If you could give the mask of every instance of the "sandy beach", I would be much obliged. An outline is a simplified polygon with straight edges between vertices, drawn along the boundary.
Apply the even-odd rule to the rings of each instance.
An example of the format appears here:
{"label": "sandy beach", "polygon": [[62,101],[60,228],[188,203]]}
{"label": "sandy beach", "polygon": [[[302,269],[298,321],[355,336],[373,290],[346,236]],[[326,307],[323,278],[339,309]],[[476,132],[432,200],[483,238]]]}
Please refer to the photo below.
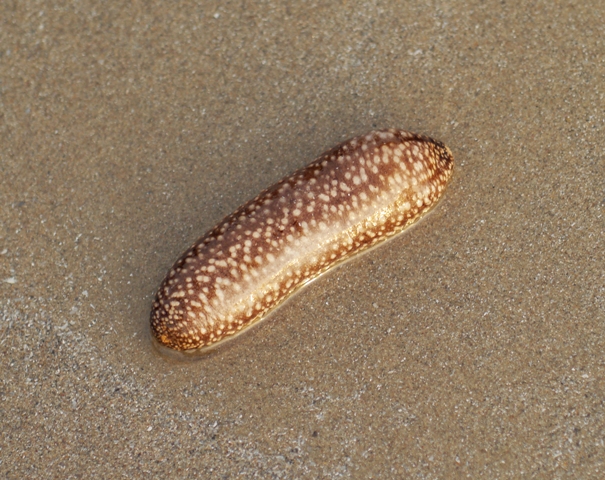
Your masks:
{"label": "sandy beach", "polygon": [[[605,465],[605,6],[598,0],[570,3],[558,0],[313,1],[96,2],[28,1],[0,3],[0,477],[12,479],[62,478],[601,478]],[[434,137],[449,146],[456,160],[453,180],[438,207],[411,230],[321,276],[227,349],[197,361],[183,363],[160,356],[150,345],[149,315],[155,291],[175,259],[200,236],[246,200],[347,138],[390,126]]]}

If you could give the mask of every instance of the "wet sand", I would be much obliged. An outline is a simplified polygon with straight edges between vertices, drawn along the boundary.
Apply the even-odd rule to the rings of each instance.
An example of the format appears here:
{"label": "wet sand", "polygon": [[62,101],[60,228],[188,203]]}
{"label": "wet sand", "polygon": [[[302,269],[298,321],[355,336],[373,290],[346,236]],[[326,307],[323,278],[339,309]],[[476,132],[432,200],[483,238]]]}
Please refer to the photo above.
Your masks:
{"label": "wet sand", "polygon": [[[605,468],[605,92],[605,6],[595,0],[582,3],[454,0],[435,2],[264,2],[142,3],[112,7],[88,1],[47,6],[37,2],[3,2],[0,7],[0,430],[0,475],[4,478],[97,478],[109,475],[136,478],[406,478],[601,477]],[[258,192],[348,137],[391,126],[427,134],[448,144],[456,159],[455,177],[439,207],[412,230],[320,277],[230,347],[197,362],[180,363],[160,357],[152,348],[147,328],[154,291],[173,262],[197,237]]]}

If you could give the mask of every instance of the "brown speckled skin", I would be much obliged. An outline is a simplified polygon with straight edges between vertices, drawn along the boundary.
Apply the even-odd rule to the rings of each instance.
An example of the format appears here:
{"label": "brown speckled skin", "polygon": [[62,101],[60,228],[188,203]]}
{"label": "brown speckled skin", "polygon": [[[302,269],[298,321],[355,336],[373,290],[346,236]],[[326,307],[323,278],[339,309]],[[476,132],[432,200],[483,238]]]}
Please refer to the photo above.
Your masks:
{"label": "brown speckled skin", "polygon": [[157,292],[151,315],[152,335],[160,346],[189,353],[203,353],[260,320],[294,291],[331,267],[401,231],[413,223],[436,204],[450,179],[453,167],[453,158],[449,149],[439,142],[410,132],[392,129],[373,132],[350,140],[321,155],[318,159],[267,189],[227,217],[183,254],[170,271]]}

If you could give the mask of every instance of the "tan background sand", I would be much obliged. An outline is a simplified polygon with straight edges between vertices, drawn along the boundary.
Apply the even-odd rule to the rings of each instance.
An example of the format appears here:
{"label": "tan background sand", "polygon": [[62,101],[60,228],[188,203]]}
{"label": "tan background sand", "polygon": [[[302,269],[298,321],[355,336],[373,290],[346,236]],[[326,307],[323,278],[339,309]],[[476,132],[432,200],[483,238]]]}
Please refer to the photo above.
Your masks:
{"label": "tan background sand", "polygon": [[[579,2],[514,0],[123,2],[7,0],[0,3],[0,471],[2,478],[196,478],[439,478],[602,477],[605,466],[605,6],[601,0]],[[245,200],[347,137],[389,125],[406,128],[442,139],[452,150],[457,161],[454,181],[437,210],[411,231],[322,277],[288,302],[265,323],[225,352],[190,365],[168,362],[152,351],[147,332],[151,298],[169,266],[191,242]]]}

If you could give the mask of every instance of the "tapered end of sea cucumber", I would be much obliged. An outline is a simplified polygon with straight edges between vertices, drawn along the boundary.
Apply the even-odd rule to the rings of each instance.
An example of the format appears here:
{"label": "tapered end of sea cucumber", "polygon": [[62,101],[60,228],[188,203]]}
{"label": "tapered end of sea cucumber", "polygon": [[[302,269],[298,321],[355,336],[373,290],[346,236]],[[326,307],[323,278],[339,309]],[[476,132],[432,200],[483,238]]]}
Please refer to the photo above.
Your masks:
{"label": "tapered end of sea cucumber", "polygon": [[152,344],[155,350],[163,357],[179,361],[194,361],[199,359],[214,351],[214,349],[203,349],[177,350],[160,342],[152,330],[150,335]]}

